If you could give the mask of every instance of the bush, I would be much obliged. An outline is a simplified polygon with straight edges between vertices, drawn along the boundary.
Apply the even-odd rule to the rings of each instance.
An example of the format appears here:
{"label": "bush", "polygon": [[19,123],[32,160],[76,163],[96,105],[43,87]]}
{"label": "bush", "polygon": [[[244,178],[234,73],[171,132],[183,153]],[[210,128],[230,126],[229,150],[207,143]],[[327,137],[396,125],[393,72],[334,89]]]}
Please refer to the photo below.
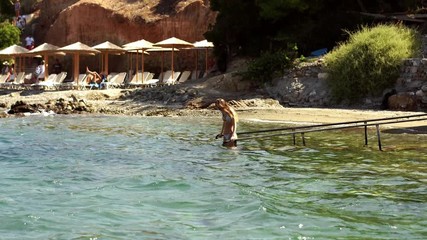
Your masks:
{"label": "bush", "polygon": [[282,50],[274,52],[266,52],[262,53],[260,57],[249,62],[246,72],[241,73],[244,79],[260,83],[270,82],[276,77],[283,75],[285,70],[291,66],[294,59],[295,59],[297,48],[293,47],[288,50]]}
{"label": "bush", "polygon": [[328,80],[333,96],[337,101],[348,100],[353,102],[363,97],[380,95],[384,89],[392,86],[399,75],[400,71],[400,67],[403,59],[416,56],[419,51],[420,45],[420,36],[416,31],[402,25],[388,25],[382,24],[371,28],[367,27],[363,27],[357,32],[351,33],[348,41],[340,45],[330,53],[325,56],[325,64],[328,75]]}
{"label": "bush", "polygon": [[0,23],[0,49],[3,49],[10,46],[14,44],[19,44],[20,40],[20,30],[15,26],[7,21]]}

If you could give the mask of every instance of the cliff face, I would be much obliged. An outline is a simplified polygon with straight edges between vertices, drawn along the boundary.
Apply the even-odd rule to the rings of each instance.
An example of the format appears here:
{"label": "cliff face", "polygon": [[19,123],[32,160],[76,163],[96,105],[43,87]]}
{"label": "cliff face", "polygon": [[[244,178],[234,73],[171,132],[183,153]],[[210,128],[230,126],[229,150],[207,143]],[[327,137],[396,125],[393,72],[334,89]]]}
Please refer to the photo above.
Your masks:
{"label": "cliff face", "polygon": [[[37,45],[47,42],[61,47],[79,41],[90,46],[109,41],[120,46],[130,42],[143,39],[154,43],[172,37],[176,37],[191,42],[199,41],[205,39],[203,35],[208,29],[209,25],[214,24],[216,13],[211,11],[209,7],[209,0],[106,0],[44,0],[36,6],[37,10],[31,23],[31,30]],[[196,51],[180,51],[178,60],[175,64],[177,70],[186,70],[195,68],[194,58]],[[145,65],[150,71],[160,72],[160,53],[157,53],[145,60]],[[111,71],[122,71],[128,68],[124,62],[123,58],[115,59],[115,55],[110,57]],[[97,68],[97,58],[80,58],[81,68],[88,65]],[[165,60],[165,68],[170,68],[169,61]],[[169,54],[165,53],[162,58],[167,58]],[[71,68],[69,60],[66,67]],[[203,66],[200,59],[199,65]]]}
{"label": "cliff face", "polygon": [[79,41],[89,45],[94,45],[108,40],[119,45],[141,39],[145,39],[152,42],[160,41],[173,36],[192,42],[203,40],[209,25],[214,23],[217,14],[209,9],[209,1],[198,0],[186,1],[133,1],[134,3],[124,0],[111,1],[107,0],[45,0],[40,6],[39,18],[33,28],[35,37],[38,43],[47,42],[60,46],[64,46]]}

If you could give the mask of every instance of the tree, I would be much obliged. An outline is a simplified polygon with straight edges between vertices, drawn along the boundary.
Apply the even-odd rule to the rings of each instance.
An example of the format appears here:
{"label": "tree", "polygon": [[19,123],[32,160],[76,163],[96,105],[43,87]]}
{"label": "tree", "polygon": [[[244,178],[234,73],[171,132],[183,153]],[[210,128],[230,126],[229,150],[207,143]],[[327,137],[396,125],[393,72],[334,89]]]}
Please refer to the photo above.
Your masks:
{"label": "tree", "polygon": [[15,26],[9,22],[5,21],[6,22],[0,23],[0,49],[1,49],[5,48],[14,44],[19,44],[20,40],[20,30]]}
{"label": "tree", "polygon": [[204,36],[215,44],[215,53],[218,59],[218,63],[226,63],[227,59],[235,55],[256,57],[265,51],[273,51],[285,49],[287,45],[296,43],[301,54],[308,55],[311,51],[321,48],[331,49],[339,42],[345,40],[347,36],[343,33],[343,29],[351,31],[355,30],[361,25],[368,25],[374,23],[374,19],[363,16],[359,12],[368,11],[374,13],[391,12],[401,12],[416,8],[419,1],[415,0],[354,0],[350,1],[334,0],[211,0],[211,9],[218,12],[216,22]]}

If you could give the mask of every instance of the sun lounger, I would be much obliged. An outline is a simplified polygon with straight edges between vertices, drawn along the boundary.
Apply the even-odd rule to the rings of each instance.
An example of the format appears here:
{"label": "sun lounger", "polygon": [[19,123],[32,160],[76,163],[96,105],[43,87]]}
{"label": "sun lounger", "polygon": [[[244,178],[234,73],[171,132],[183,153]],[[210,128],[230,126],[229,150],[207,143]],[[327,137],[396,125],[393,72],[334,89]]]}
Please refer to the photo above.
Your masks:
{"label": "sun lounger", "polygon": [[[44,81],[40,81],[39,83],[31,84],[30,85],[31,88],[36,89],[45,89],[45,90],[49,89],[53,89],[54,87],[55,81],[57,77],[57,74],[49,74],[48,78]],[[27,89],[28,88],[28,84],[26,84]]]}
{"label": "sun lounger", "polygon": [[113,72],[109,74],[108,74],[106,78],[102,80],[102,82],[100,84],[100,88],[103,89],[108,89],[110,86],[111,81],[116,74],[117,76],[117,73]]}
{"label": "sun lounger", "polygon": [[131,80],[126,83],[125,86],[126,87],[131,87],[137,85],[140,80],[140,78],[141,80],[143,75],[142,72],[138,72],[132,76]]}
{"label": "sun lounger", "polygon": [[175,72],[174,71],[173,76],[172,78],[172,73],[169,78],[165,79],[164,78],[163,84],[166,85],[171,85],[175,84],[181,73],[182,72]]}
{"label": "sun lounger", "polygon": [[128,86],[133,87],[139,87],[143,86],[144,83],[151,74],[150,72],[143,72],[145,73],[138,72],[139,75],[138,75],[137,79],[134,80],[129,83]]}
{"label": "sun lounger", "polygon": [[5,83],[8,76],[7,74],[4,74],[0,75],[0,87],[2,87],[3,88]]}
{"label": "sun lounger", "polygon": [[16,76],[13,82],[5,82],[4,84],[5,88],[18,89],[20,89],[21,88],[23,83],[24,83],[25,73],[26,72],[19,72]]}
{"label": "sun lounger", "polygon": [[149,73],[151,74],[148,76],[143,84],[144,87],[153,87],[157,86],[157,84],[159,81],[159,79],[153,79],[154,75],[153,73]]}
{"label": "sun lounger", "polygon": [[67,72],[62,72],[58,74],[54,81],[53,86],[55,89],[59,90],[61,86],[64,82],[67,76]]}
{"label": "sun lounger", "polygon": [[184,71],[184,73],[183,71],[181,75],[180,75],[178,80],[177,83],[183,83],[188,80],[191,74],[191,71]]}
{"label": "sun lounger", "polygon": [[115,73],[105,84],[107,89],[110,88],[119,88],[123,86],[124,86],[124,82],[126,78],[127,73],[125,72],[121,72],[119,73]]}
{"label": "sun lounger", "polygon": [[193,72],[192,70],[191,79],[196,80],[194,79],[199,79],[200,74],[200,70],[194,70]]}
{"label": "sun lounger", "polygon": [[86,80],[87,75],[85,74],[79,74],[77,82],[71,81],[73,82],[64,82],[59,85],[59,88],[62,89],[85,89],[87,85]]}

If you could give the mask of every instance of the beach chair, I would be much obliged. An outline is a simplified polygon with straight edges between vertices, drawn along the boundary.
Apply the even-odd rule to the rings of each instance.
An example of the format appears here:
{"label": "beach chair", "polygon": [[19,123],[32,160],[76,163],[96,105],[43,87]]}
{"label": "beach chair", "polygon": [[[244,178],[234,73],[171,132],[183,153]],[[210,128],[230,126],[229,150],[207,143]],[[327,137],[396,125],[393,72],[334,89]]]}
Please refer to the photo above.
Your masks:
{"label": "beach chair", "polygon": [[134,87],[142,86],[143,78],[147,76],[146,74],[147,74],[146,72],[142,73],[143,72],[138,71],[133,77],[131,81],[127,83],[127,87],[131,88]]}
{"label": "beach chair", "polygon": [[53,87],[57,90],[59,90],[61,86],[64,82],[67,76],[67,72],[60,72],[55,79],[53,83]]}
{"label": "beach chair", "polygon": [[39,89],[43,89],[45,90],[54,88],[54,83],[57,77],[57,74],[49,74],[48,78],[44,81],[40,81],[39,83],[31,84],[28,87],[28,84],[24,84],[27,85],[24,87],[28,88]]}
{"label": "beach chair", "polygon": [[194,79],[199,79],[200,74],[200,70],[193,70],[191,75],[191,79],[196,80]]}
{"label": "beach chair", "polygon": [[174,72],[173,74],[173,78],[172,76],[172,72],[171,75],[168,77],[170,78],[164,79],[163,84],[166,85],[172,85],[176,83],[181,73],[182,72]]}
{"label": "beach chair", "polygon": [[145,85],[143,84],[150,78],[151,74],[150,72],[145,72],[142,74],[142,78],[140,79],[139,79],[138,83],[133,86],[137,87],[141,87]]}
{"label": "beach chair", "polygon": [[86,88],[87,85],[86,80],[87,75],[85,74],[79,74],[77,81],[77,82],[72,81],[70,82],[64,82],[59,85],[59,88],[62,89],[77,89],[81,90]]}
{"label": "beach chair", "polygon": [[102,80],[102,82],[100,84],[100,88],[102,89],[106,89],[110,88],[112,84],[111,84],[114,79],[114,77],[118,74],[115,72],[111,72],[113,73],[108,74],[106,78]]}
{"label": "beach chair", "polygon": [[158,84],[163,85],[167,79],[171,78],[172,72],[171,70],[168,70],[162,73],[161,72],[158,79],[158,81],[159,79]]}
{"label": "beach chair", "polygon": [[23,87],[25,89],[31,89],[31,85],[33,84],[27,84],[24,82],[29,82],[30,79],[31,81],[33,74],[31,73],[27,73],[29,74],[25,74],[23,82],[21,85],[21,87]]}
{"label": "beach chair", "polygon": [[119,88],[124,87],[127,76],[127,73],[125,72],[121,72],[119,73],[118,73],[111,78],[108,84],[109,87],[115,88]]}
{"label": "beach chair", "polygon": [[6,79],[8,78],[8,74],[3,74],[1,75],[0,76],[0,87],[3,88],[5,83],[6,83]]}
{"label": "beach chair", "polygon": [[178,78],[177,83],[183,83],[188,80],[191,74],[191,71],[185,71],[179,76],[179,80]]}
{"label": "beach chair", "polygon": [[7,84],[7,88],[16,89],[20,89],[24,83],[25,73],[26,72],[19,72],[16,76],[13,82],[8,82],[4,84]]}
{"label": "beach chair", "polygon": [[143,84],[144,87],[153,87],[157,86],[157,84],[159,81],[159,79],[153,79],[154,75],[154,73],[150,73],[150,74],[147,78],[145,82]]}

